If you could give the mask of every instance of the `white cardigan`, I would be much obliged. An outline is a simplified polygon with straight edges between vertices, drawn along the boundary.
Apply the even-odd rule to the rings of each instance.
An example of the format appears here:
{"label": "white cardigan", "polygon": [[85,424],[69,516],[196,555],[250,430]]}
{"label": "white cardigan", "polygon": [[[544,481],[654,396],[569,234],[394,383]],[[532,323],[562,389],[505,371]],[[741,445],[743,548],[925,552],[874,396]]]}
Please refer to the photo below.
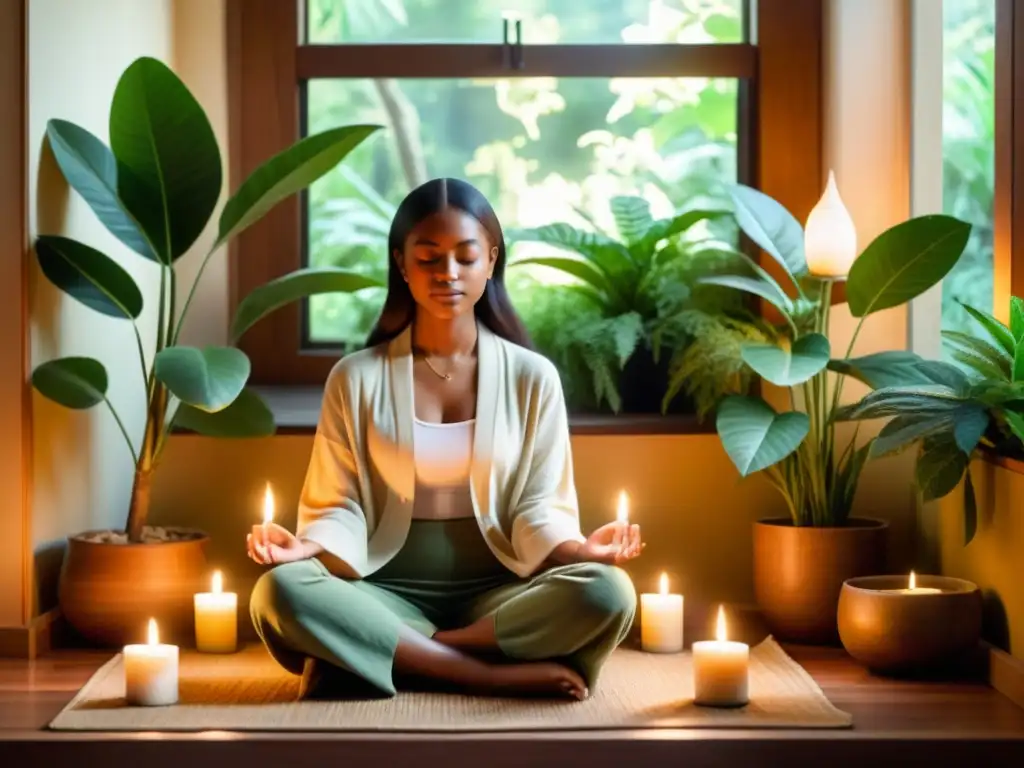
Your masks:
{"label": "white cardigan", "polygon": [[[412,518],[415,477],[413,442],[414,411],[411,327],[390,342],[348,355],[336,364],[328,378],[311,457],[299,503],[297,536],[322,546],[325,552],[343,561],[363,578],[392,560],[404,544]],[[499,561],[522,578],[536,572],[558,545],[566,541],[582,542],[565,403],[557,370],[545,357],[502,339],[478,322],[478,377],[475,431],[470,485],[475,516],[486,542]]]}

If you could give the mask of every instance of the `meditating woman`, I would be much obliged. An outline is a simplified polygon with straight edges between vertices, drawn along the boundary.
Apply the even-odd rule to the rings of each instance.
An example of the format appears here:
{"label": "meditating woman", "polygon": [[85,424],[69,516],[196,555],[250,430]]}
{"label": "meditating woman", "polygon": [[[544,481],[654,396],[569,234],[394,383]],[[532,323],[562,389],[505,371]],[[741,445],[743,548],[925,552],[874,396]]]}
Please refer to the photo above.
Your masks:
{"label": "meditating woman", "polygon": [[454,179],[435,179],[412,191],[398,208],[389,235],[389,281],[384,308],[364,350],[345,356],[330,373],[299,507],[296,535],[277,525],[255,526],[248,538],[249,557],[273,567],[260,578],[252,594],[251,613],[256,629],[275,660],[303,678],[303,696],[327,695],[360,678],[379,694],[392,696],[398,686],[430,678],[461,690],[503,695],[548,695],[585,699],[607,657],[624,638],[635,616],[635,590],[619,564],[641,554],[639,526],[611,522],[585,537],[580,530],[564,398],[555,366],[532,350],[504,286],[505,246],[499,220],[483,196],[471,185]]}

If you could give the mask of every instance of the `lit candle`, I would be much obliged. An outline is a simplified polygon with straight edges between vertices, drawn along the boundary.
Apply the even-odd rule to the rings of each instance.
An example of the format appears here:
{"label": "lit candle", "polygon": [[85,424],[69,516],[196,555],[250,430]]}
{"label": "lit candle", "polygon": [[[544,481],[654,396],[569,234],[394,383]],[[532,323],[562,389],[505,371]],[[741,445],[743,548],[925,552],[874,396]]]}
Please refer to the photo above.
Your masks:
{"label": "lit candle", "polygon": [[222,592],[222,576],[220,571],[215,571],[212,578],[211,592],[194,594],[196,646],[198,651],[209,653],[234,653],[237,649],[237,594]]}
{"label": "lit candle", "polygon": [[641,595],[641,646],[643,651],[655,653],[675,653],[683,650],[683,621],[684,599],[681,594],[670,594],[668,588],[668,577],[664,572],[660,578],[660,590],[658,594],[646,593]]}
{"label": "lit candle", "polygon": [[125,684],[125,697],[128,705],[151,706],[164,706],[176,703],[178,699],[178,662],[179,654],[177,646],[159,643],[157,625],[155,619],[150,618],[148,628],[148,642],[144,644],[132,644],[125,646],[123,653]]}
{"label": "lit candle", "polygon": [[804,235],[805,243],[805,258],[811,275],[827,278],[839,278],[847,276],[857,256],[857,238],[854,223],[841,198],[835,180],[834,173],[830,171],[825,191],[810,213],[806,222]]}
{"label": "lit candle", "polygon": [[274,515],[274,499],[269,481],[266,486],[264,498],[263,513],[262,523],[265,535],[269,524],[273,521]]}
{"label": "lit candle", "polygon": [[903,589],[885,590],[883,591],[899,594],[912,594],[916,595],[933,594],[939,594],[943,591],[940,589],[925,587],[918,587],[916,584],[916,575],[912,570],[909,577],[908,588]]}
{"label": "lit candle", "polygon": [[742,706],[748,703],[748,684],[749,646],[744,643],[727,640],[724,610],[720,605],[717,622],[716,640],[693,643],[693,660],[695,703],[700,705],[725,707]]}
{"label": "lit candle", "polygon": [[617,512],[616,516],[617,522],[621,523],[628,524],[629,520],[629,499],[624,489],[622,490],[619,495],[617,507]]}

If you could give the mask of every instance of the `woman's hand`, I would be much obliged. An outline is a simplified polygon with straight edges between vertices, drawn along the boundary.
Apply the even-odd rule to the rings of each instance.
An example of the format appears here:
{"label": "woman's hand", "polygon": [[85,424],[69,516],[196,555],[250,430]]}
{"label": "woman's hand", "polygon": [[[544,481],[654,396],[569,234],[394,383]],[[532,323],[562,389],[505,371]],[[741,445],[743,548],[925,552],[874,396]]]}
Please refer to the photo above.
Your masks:
{"label": "woman's hand", "polygon": [[607,524],[593,531],[585,542],[580,545],[577,555],[580,560],[610,564],[619,564],[639,556],[646,544],[641,542],[639,525],[615,521]]}
{"label": "woman's hand", "polygon": [[275,523],[270,523],[265,527],[260,524],[254,525],[251,533],[247,535],[248,556],[256,562],[263,565],[287,563],[310,558],[310,553],[304,543],[292,533],[283,527]]}

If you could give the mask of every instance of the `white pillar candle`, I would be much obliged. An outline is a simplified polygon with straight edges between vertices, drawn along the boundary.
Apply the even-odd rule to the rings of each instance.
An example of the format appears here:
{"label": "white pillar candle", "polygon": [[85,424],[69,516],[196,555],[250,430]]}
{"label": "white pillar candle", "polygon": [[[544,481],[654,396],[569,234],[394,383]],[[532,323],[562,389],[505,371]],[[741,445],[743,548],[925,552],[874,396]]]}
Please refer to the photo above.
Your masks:
{"label": "white pillar candle", "polygon": [[684,599],[681,594],[670,594],[668,590],[668,576],[663,573],[660,579],[660,593],[646,593],[641,595],[641,647],[643,651],[655,653],[674,653],[683,651],[683,627]]}
{"label": "white pillar candle", "polygon": [[237,594],[222,591],[222,577],[219,570],[213,574],[211,592],[194,594],[195,631],[197,651],[209,653],[234,653],[237,649]]}
{"label": "white pillar candle", "polygon": [[720,605],[717,625],[716,640],[693,643],[693,660],[695,703],[699,705],[728,707],[748,704],[748,686],[749,646],[744,643],[727,640],[724,611]]}
{"label": "white pillar candle", "polygon": [[123,653],[125,682],[125,697],[128,705],[149,706],[164,706],[176,703],[178,699],[178,664],[179,652],[177,646],[159,643],[157,625],[155,619],[150,619],[148,627],[148,642],[144,644],[132,644],[125,646]]}

